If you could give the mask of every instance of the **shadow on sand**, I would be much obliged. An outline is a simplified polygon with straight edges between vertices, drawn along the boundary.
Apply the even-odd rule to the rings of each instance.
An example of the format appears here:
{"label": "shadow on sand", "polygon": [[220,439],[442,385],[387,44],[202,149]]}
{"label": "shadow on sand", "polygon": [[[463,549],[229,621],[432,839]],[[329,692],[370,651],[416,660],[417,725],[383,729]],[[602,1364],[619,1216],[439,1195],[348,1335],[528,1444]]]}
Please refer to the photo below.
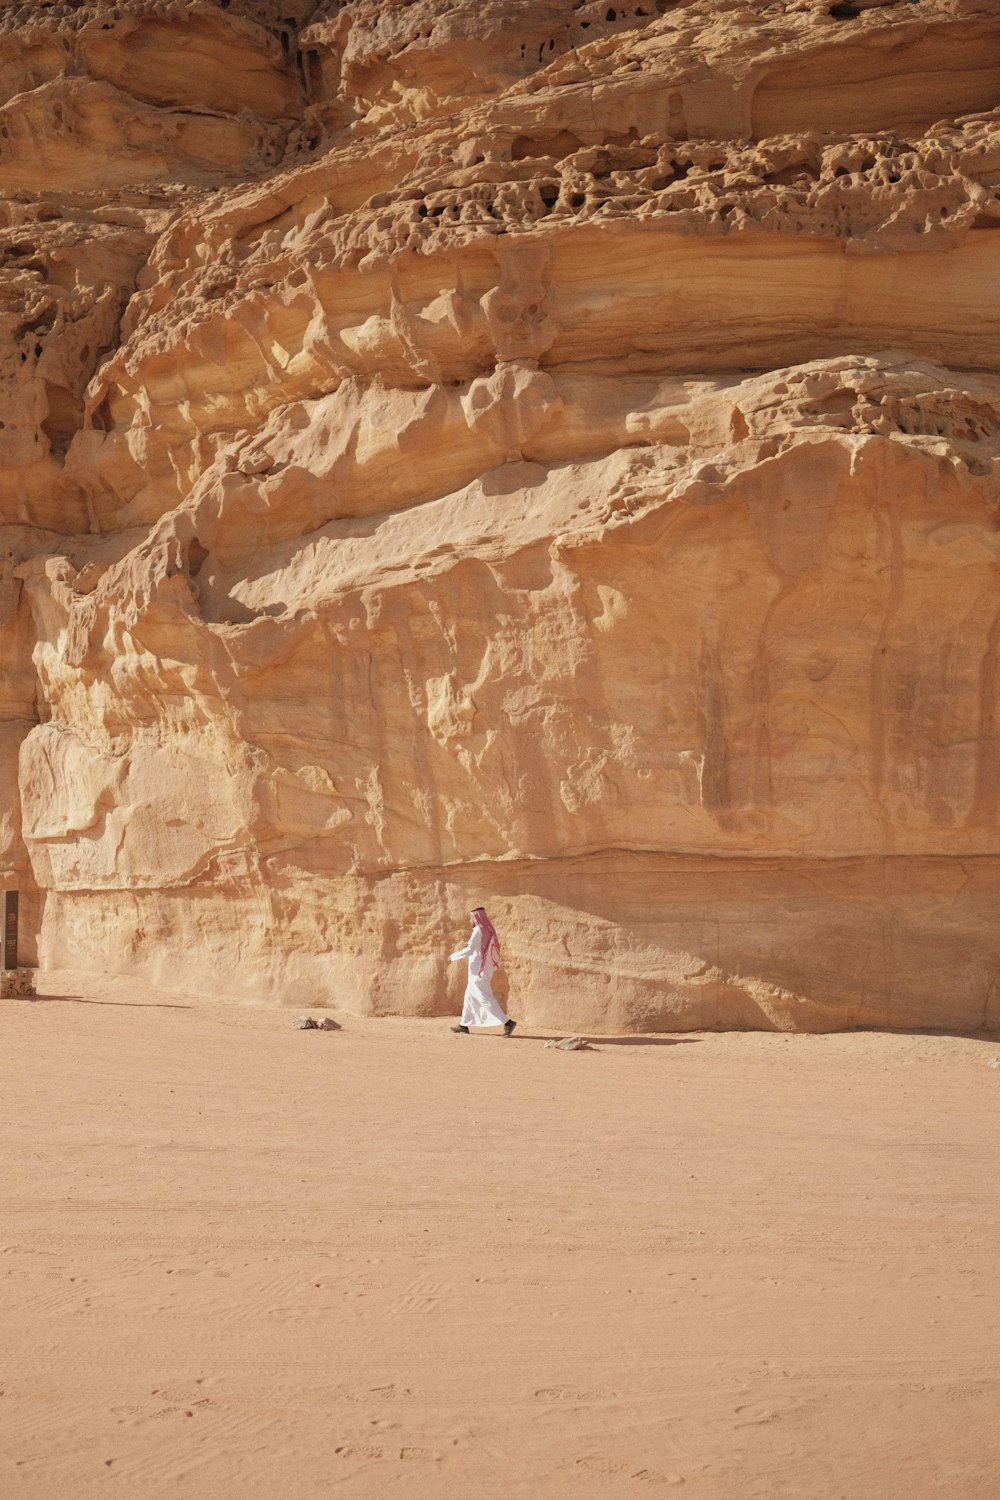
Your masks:
{"label": "shadow on sand", "polygon": [[93,999],[74,995],[38,995],[24,998],[30,1003],[36,1004],[45,1003],[66,1003],[133,1008],[155,1008],[185,1010],[191,1010],[195,1008],[191,1005],[152,1001],[144,1002],[131,1002]]}
{"label": "shadow on sand", "polygon": [[624,1036],[610,1036],[588,1035],[581,1033],[550,1033],[522,1032],[517,1029],[509,1039],[536,1042],[559,1041],[570,1035],[580,1035],[588,1047],[595,1049],[613,1046],[618,1047],[667,1046],[696,1044],[703,1039],[696,1037],[650,1036],[646,1035]]}
{"label": "shadow on sand", "polygon": [[620,1047],[651,1046],[669,1046],[698,1044],[703,1039],[694,1037],[625,1036],[606,1037],[598,1036],[589,1036],[584,1038],[590,1046],[599,1047],[613,1046]]}

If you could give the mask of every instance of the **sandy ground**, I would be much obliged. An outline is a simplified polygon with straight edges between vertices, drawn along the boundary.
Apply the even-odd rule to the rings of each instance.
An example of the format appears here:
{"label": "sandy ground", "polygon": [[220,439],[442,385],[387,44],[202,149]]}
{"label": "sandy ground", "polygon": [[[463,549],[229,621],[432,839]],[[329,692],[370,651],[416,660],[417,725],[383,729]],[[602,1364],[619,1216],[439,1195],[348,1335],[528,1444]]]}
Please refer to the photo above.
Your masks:
{"label": "sandy ground", "polygon": [[290,1010],[242,1009],[64,974],[47,976],[48,999],[0,1004],[2,1222],[0,1231],[0,1493],[11,1500],[177,1497],[289,1500],[396,1495],[464,1500],[584,1500],[677,1493],[704,1500],[995,1500],[1000,1492],[1000,1071],[986,1067],[1000,1040],[940,1036],[703,1034],[603,1042],[592,1052],[558,1053],[534,1038],[453,1037],[444,1022],[352,1020],[338,1033],[296,1031]]}

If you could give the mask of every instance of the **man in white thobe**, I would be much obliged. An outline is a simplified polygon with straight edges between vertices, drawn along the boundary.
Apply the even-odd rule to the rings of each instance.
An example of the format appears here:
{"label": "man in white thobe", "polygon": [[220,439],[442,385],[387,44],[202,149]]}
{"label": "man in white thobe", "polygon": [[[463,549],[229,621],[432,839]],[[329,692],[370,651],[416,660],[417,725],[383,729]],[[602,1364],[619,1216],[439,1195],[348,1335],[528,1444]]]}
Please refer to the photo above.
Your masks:
{"label": "man in white thobe", "polygon": [[460,1024],[451,1030],[467,1034],[470,1027],[503,1026],[505,1035],[510,1036],[517,1024],[507,1016],[492,993],[492,977],[500,957],[500,946],[495,930],[484,909],[479,906],[470,913],[473,925],[469,939],[464,947],[450,955],[451,962],[468,959],[468,975]]}

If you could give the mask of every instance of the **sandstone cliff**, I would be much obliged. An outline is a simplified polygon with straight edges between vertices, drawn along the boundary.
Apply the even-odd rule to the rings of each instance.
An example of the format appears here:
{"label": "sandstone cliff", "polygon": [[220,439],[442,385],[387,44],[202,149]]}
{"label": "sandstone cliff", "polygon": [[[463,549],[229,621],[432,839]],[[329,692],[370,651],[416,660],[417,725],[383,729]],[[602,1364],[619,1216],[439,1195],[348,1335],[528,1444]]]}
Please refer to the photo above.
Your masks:
{"label": "sandstone cliff", "polygon": [[0,269],[3,400],[0,421],[0,883],[18,883],[40,961],[202,978],[214,992],[388,1011],[444,1013],[458,993],[445,959],[475,901],[488,903],[504,937],[514,1013],[535,1024],[636,1028],[998,1025],[1000,850],[1000,0],[596,2],[592,0],[124,0],[119,4],[8,4],[0,24]]}

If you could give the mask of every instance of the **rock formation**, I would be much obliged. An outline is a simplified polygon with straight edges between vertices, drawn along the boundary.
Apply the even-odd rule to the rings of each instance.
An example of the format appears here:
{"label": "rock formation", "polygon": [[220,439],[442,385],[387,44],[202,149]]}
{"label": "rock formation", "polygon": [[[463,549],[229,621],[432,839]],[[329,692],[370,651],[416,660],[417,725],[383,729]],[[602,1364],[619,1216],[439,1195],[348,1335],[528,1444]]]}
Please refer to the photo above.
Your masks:
{"label": "rock formation", "polygon": [[1000,0],[689,0],[142,0],[8,4],[0,24],[0,271],[4,395],[0,439],[0,882],[21,886],[23,923],[42,963],[132,970],[225,993],[385,1012],[444,1013],[458,998],[447,960],[473,903],[487,903],[504,938],[513,1013],[529,1023],[586,1029],[999,1025],[1000,733]]}

